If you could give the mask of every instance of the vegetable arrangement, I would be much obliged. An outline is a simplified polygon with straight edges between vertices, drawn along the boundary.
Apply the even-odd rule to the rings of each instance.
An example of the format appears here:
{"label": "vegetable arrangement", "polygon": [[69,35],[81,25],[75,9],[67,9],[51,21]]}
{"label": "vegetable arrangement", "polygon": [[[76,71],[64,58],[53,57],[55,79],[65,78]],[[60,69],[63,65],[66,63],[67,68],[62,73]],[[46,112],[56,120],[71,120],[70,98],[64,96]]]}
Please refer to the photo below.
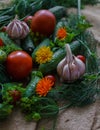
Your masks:
{"label": "vegetable arrangement", "polygon": [[[12,21],[7,21],[3,18],[0,22],[1,23],[0,42],[0,120],[7,118],[18,104],[25,116],[27,120],[33,120],[37,121],[45,117],[50,117],[57,116],[59,111],[70,106],[80,106],[88,104],[94,102],[96,96],[100,95],[100,89],[98,86],[98,81],[100,77],[100,74],[98,62],[97,63],[98,58],[96,54],[95,43],[91,40],[92,36],[87,30],[91,25],[86,20],[84,16],[81,16],[80,19],[74,14],[70,14],[69,16],[58,14],[59,9],[63,8],[65,11],[65,7],[59,6],[51,8],[43,9],[43,4],[46,4],[46,1],[42,1],[42,4],[38,4],[39,0],[35,2],[31,2],[31,6],[36,8],[28,8],[30,5],[27,0],[22,0],[17,3],[16,10],[17,13],[13,14],[11,10],[15,8],[15,6],[11,9],[8,7],[0,11],[0,17],[5,18],[8,12],[11,14],[9,18],[13,18]],[[59,101],[67,100],[68,104],[60,108]],[[23,13],[19,14],[18,10],[22,4],[24,4],[23,9]],[[6,26],[5,31],[1,30]],[[27,13],[27,8],[32,9],[28,11]],[[22,14],[24,16],[22,19]],[[17,15],[17,19],[15,16]]]}

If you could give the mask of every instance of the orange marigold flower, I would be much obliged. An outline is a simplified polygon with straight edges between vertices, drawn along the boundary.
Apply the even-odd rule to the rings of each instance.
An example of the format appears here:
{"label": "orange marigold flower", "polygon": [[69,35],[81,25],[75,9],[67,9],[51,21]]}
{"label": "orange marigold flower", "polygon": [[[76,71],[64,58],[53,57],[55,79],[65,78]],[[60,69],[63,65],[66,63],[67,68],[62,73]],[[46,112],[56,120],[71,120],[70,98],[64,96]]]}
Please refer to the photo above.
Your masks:
{"label": "orange marigold flower", "polygon": [[49,79],[45,77],[40,80],[39,81],[37,84],[36,89],[36,93],[41,96],[46,96],[47,94],[51,89],[54,84],[54,82],[53,82]]}
{"label": "orange marigold flower", "polygon": [[67,34],[66,29],[62,27],[63,28],[59,28],[56,35],[58,39],[62,40],[66,38]]}

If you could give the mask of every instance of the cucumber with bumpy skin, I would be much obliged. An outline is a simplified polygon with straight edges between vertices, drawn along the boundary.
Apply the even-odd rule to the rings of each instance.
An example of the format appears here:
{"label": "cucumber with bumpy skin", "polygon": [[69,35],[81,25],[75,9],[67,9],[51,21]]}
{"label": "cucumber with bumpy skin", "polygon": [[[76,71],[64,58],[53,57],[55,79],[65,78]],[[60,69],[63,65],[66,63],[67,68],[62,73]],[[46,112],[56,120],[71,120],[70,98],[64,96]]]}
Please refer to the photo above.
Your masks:
{"label": "cucumber with bumpy skin", "polygon": [[30,54],[32,54],[32,52],[33,52],[35,48],[34,44],[30,35],[29,34],[26,38],[21,41],[21,46],[23,50]]}
{"label": "cucumber with bumpy skin", "polygon": [[[49,74],[56,70],[56,68],[59,62],[65,57],[66,53],[65,48],[62,48],[58,50],[54,53],[52,60],[51,58],[51,61],[47,62],[43,64],[40,64],[39,67],[39,71],[41,71],[45,76],[45,74]],[[82,44],[78,41],[73,41],[75,42],[71,43],[70,44],[71,49],[74,54],[77,53],[81,45]]]}
{"label": "cucumber with bumpy skin", "polygon": [[31,75],[31,79],[27,86],[26,87],[25,93],[22,95],[25,97],[30,97],[35,93],[35,89],[36,85],[38,82],[43,76],[41,72],[37,71],[32,71]]}
{"label": "cucumber with bumpy skin", "polygon": [[51,11],[55,16],[57,21],[58,21],[62,18],[67,16],[67,12],[66,9],[67,11],[66,7],[62,6],[56,6],[49,9],[49,11]]}

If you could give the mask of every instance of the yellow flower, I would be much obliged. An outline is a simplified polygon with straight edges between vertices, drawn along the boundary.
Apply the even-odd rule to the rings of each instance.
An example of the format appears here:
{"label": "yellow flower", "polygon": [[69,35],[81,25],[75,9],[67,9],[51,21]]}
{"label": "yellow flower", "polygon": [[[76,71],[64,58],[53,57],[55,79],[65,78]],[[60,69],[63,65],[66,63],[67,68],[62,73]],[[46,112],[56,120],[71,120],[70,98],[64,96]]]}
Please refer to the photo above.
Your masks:
{"label": "yellow flower", "polygon": [[46,96],[47,94],[51,89],[54,84],[55,83],[51,81],[53,80],[51,80],[46,77],[44,78],[43,78],[40,80],[39,81],[36,86],[36,93],[40,96]]}
{"label": "yellow flower", "polygon": [[36,62],[40,64],[45,63],[51,60],[51,59],[53,55],[53,53],[50,49],[50,47],[44,46],[43,46],[37,50],[36,55]]}
{"label": "yellow flower", "polygon": [[66,38],[67,34],[66,29],[64,27],[60,27],[62,28],[59,28],[56,35],[58,39],[62,40]]}

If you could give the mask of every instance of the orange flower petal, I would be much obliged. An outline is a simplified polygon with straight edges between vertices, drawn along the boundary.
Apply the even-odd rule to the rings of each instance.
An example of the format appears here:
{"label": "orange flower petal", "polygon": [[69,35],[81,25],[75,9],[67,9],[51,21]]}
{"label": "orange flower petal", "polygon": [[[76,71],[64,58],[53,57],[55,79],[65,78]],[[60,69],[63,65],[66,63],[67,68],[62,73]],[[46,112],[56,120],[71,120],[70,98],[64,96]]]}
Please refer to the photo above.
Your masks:
{"label": "orange flower petal", "polygon": [[47,94],[51,89],[54,84],[54,82],[53,82],[49,79],[45,77],[46,78],[42,78],[37,84],[36,89],[36,93],[41,96],[46,96]]}
{"label": "orange flower petal", "polygon": [[66,29],[62,27],[63,28],[59,28],[56,35],[58,39],[65,39],[67,35]]}

